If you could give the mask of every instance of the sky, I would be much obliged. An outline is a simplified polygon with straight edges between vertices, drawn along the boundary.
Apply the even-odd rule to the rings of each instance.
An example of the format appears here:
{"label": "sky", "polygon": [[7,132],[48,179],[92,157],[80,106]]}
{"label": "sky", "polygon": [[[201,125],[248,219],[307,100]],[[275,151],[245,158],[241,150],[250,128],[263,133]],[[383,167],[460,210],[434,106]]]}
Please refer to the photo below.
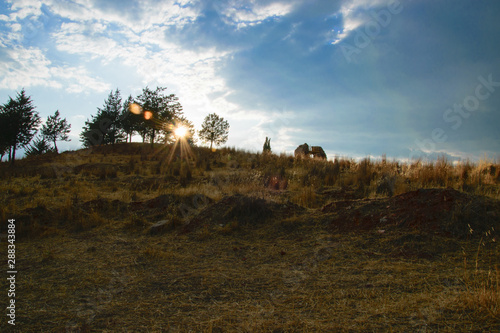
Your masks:
{"label": "sky", "polygon": [[167,87],[166,93],[178,96],[186,117],[199,129],[206,115],[215,112],[230,123],[229,139],[225,145],[256,152],[261,151],[266,137],[270,137],[272,152],[292,154],[297,145],[322,146],[331,160],[336,156],[355,158],[386,156],[390,159],[406,160],[421,157],[431,159],[444,155],[451,161],[500,158],[500,20],[500,1],[492,0],[281,0],[192,0],[70,0],[10,0],[0,2],[0,104],[24,88],[44,120],[57,110],[72,124],[71,141],[58,143],[59,150],[80,149],[79,135],[86,120],[96,113],[112,90],[119,89],[123,98],[139,95],[143,88]]}

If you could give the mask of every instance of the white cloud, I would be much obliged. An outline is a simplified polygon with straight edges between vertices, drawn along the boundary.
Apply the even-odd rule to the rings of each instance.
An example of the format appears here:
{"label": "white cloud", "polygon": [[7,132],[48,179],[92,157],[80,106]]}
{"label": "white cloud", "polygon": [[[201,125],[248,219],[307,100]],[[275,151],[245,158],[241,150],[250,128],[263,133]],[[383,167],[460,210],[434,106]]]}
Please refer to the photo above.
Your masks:
{"label": "white cloud", "polygon": [[3,77],[0,81],[0,88],[7,89],[16,89],[27,86],[38,85],[57,87],[59,84],[52,80],[49,68],[50,62],[39,49],[31,48],[26,49],[18,46],[6,49],[5,54],[6,59],[3,60],[0,65],[0,77]]}
{"label": "white cloud", "polygon": [[10,21],[14,21],[18,19],[21,20],[27,18],[31,16],[38,16],[42,14],[41,8],[42,4],[42,1],[36,0],[10,0],[6,2],[11,3],[11,8],[12,12],[9,18]]}
{"label": "white cloud", "polygon": [[241,4],[240,1],[232,1],[221,13],[229,19],[229,23],[235,24],[238,28],[242,28],[258,24],[269,18],[284,16],[291,12],[294,7],[292,3],[287,3],[279,2],[260,4],[253,2]]}
{"label": "white cloud", "polygon": [[395,2],[395,0],[346,0],[343,4],[338,12],[332,16],[342,16],[343,23],[342,27],[338,29],[337,34],[331,44],[337,44],[349,36],[353,31],[374,19],[369,12],[370,9],[388,5]]}
{"label": "white cloud", "polygon": [[71,67],[68,66],[64,67],[52,67],[50,71],[53,77],[62,80],[68,84],[66,87],[66,91],[70,93],[81,93],[86,91],[91,90],[98,92],[102,92],[107,91],[111,88],[110,84],[104,82],[96,78],[89,76],[87,71],[83,66],[75,67]]}
{"label": "white cloud", "polygon": [[219,51],[214,48],[203,49],[196,51],[188,50],[166,39],[165,27],[157,26],[139,33],[134,33],[126,28],[109,33],[95,33],[92,27],[86,29],[86,22],[74,23],[63,24],[59,32],[52,35],[58,50],[92,59],[101,60],[104,65],[111,63],[115,65],[121,64],[130,67],[141,76],[144,85],[176,85],[176,94],[190,100],[192,104],[205,105],[209,104],[208,94],[226,89],[224,80],[216,75],[216,65],[225,58],[228,52]]}
{"label": "white cloud", "polygon": [[119,24],[135,32],[141,32],[149,29],[157,25],[169,25],[182,26],[189,22],[192,22],[199,15],[194,6],[188,6],[189,2],[181,2],[173,0],[162,1],[146,0],[135,3],[136,8],[132,8],[118,4],[118,6],[113,8],[101,8],[96,0],[75,0],[71,2],[64,0],[50,0],[45,3],[54,14],[65,18],[75,22],[102,22]]}
{"label": "white cloud", "polygon": [[66,87],[67,92],[82,92],[87,90],[100,91],[109,89],[109,85],[96,78],[91,77],[83,67],[76,68],[71,66],[61,67],[52,65],[51,61],[47,59],[41,50],[36,48],[24,48],[19,46],[15,46],[5,51],[5,58],[0,65],[0,89],[18,89],[22,87],[41,86],[56,88],[61,88]]}
{"label": "white cloud", "polygon": [[[102,65],[131,70],[133,75],[140,75],[142,86],[166,86],[181,98],[182,104],[203,113],[214,112],[229,115],[239,110],[239,106],[228,101],[229,90],[224,79],[217,74],[217,69],[232,52],[214,48],[188,49],[172,41],[167,32],[171,29],[181,28],[198,17],[198,9],[186,1],[171,0],[163,1],[146,0],[141,2],[135,2],[133,10],[129,7],[111,9],[98,6],[96,0],[75,0],[70,2],[61,0],[47,0],[43,2],[47,9],[42,13],[38,1],[22,0],[12,5],[13,12],[10,18],[13,25],[22,17],[36,20],[36,16],[47,15],[58,21],[63,19],[59,29],[49,34],[58,51],[78,57],[83,61],[76,65],[68,63],[56,66],[47,57],[47,53],[37,48],[26,48],[14,45],[23,39],[0,38],[0,42],[7,40],[14,46],[15,54],[9,54],[10,61],[0,64],[0,87],[16,89],[22,86],[40,85],[63,89],[71,93],[110,90],[110,84],[91,74],[91,60],[100,61]],[[283,2],[267,3],[259,3],[251,2],[248,9],[241,8],[224,12],[237,26],[257,24],[268,18],[284,16],[292,10],[292,4]],[[18,26],[11,25],[10,29],[12,33],[19,31]],[[46,18],[39,20],[47,24]]]}

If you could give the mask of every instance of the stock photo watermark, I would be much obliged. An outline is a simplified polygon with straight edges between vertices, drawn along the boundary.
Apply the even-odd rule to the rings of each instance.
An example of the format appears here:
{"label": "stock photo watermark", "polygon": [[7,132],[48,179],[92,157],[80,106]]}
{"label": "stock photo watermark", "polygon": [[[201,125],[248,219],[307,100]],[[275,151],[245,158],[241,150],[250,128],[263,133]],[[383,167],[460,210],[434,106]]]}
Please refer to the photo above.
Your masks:
{"label": "stock photo watermark", "polygon": [[381,33],[383,28],[387,28],[390,24],[394,15],[400,14],[404,8],[400,1],[396,0],[388,4],[386,8],[376,11],[370,11],[371,20],[364,24],[362,29],[357,29],[357,30],[353,39],[354,45],[349,44],[346,42],[341,42],[340,47],[345,58],[349,64],[353,61],[353,56],[361,54],[362,50],[369,46],[377,36]]}
{"label": "stock photo watermark", "polygon": [[[448,124],[453,131],[457,131],[462,125],[465,119],[469,119],[472,114],[479,110],[482,101],[483,103],[492,96],[500,85],[500,81],[494,81],[493,74],[490,73],[486,78],[480,75],[477,79],[479,83],[476,86],[473,94],[466,96],[461,103],[456,103],[451,107],[444,111],[442,117],[443,121]],[[429,137],[421,140],[417,139],[414,141],[420,152],[432,152],[436,151],[437,145],[445,143],[448,139],[447,130],[441,127],[436,127],[431,132]],[[417,153],[416,151],[412,151],[410,155],[410,160],[416,157]]]}
{"label": "stock photo watermark", "polygon": [[8,320],[8,324],[15,326],[16,324],[16,280],[17,276],[16,259],[16,248],[15,243],[16,237],[16,230],[15,219],[9,219],[8,222],[7,249],[7,274],[8,288],[7,292],[8,300],[8,304],[6,308]]}

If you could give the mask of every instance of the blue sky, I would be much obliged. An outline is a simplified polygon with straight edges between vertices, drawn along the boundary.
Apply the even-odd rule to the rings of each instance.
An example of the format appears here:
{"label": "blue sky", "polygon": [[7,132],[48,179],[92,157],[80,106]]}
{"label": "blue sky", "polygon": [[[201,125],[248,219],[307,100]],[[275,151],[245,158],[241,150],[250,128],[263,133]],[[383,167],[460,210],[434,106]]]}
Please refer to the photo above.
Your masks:
{"label": "blue sky", "polygon": [[332,0],[246,1],[236,0],[208,1],[170,0],[164,1],[46,0],[14,0],[0,2],[0,102],[4,103],[24,87],[44,119],[58,109],[72,125],[71,142],[58,145],[64,150],[80,148],[79,136],[85,121],[102,105],[110,91],[119,88],[123,97],[138,95],[143,88],[160,86],[177,95],[187,117],[199,128],[206,114],[215,112],[228,120],[231,126],[227,145],[254,151],[261,151],[266,136],[271,137],[272,151],[292,153],[296,146],[303,143],[322,146],[331,159],[336,155],[356,158],[386,154],[388,158],[406,159],[421,156],[432,158],[444,153],[452,160],[465,159],[500,158],[500,43],[500,2],[492,0],[479,1],[461,0]]}

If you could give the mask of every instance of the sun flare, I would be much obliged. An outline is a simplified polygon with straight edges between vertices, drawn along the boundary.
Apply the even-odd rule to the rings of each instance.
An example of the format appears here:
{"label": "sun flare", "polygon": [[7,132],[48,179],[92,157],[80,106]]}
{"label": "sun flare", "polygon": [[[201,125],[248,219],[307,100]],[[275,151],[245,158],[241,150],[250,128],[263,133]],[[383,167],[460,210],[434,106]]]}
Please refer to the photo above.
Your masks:
{"label": "sun flare", "polygon": [[148,120],[152,119],[153,115],[154,114],[150,111],[145,111],[144,113],[144,117],[147,121]]}
{"label": "sun flare", "polygon": [[141,106],[136,103],[132,103],[129,105],[129,109],[131,113],[138,115],[142,113],[142,109]]}
{"label": "sun flare", "polygon": [[181,138],[185,138],[188,134],[188,130],[187,128],[183,126],[178,126],[174,131],[176,137]]}

